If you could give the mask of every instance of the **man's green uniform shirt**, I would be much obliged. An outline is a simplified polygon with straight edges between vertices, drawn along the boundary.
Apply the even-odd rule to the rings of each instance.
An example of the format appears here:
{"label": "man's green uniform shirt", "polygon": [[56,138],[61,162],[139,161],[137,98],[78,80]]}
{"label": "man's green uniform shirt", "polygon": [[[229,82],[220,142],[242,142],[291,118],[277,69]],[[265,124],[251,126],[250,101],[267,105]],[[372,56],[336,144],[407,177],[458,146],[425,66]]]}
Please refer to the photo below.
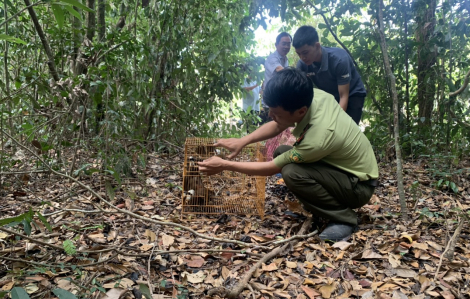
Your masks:
{"label": "man's green uniform shirt", "polygon": [[293,135],[298,138],[292,149],[280,155],[274,159],[274,163],[281,168],[290,163],[311,163],[321,160],[333,166],[343,170],[356,176],[362,181],[378,178],[378,168],[375,156],[370,142],[350,116],[340,107],[332,95],[318,89],[314,89],[314,98],[311,105],[303,119],[298,123],[293,131]]}

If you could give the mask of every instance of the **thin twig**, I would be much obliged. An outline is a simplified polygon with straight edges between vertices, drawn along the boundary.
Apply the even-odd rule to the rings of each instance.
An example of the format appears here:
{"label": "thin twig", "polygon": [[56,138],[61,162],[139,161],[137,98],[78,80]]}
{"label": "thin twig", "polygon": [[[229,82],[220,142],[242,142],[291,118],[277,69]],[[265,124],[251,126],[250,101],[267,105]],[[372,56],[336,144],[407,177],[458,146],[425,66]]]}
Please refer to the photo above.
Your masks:
{"label": "thin twig", "polygon": [[460,219],[459,217],[459,224],[451,238],[447,244],[447,245],[443,253],[441,254],[438,266],[435,273],[434,280],[436,281],[438,277],[439,271],[442,265],[443,259],[444,257],[448,259],[450,262],[453,258],[453,252],[455,249],[456,242],[460,235],[461,230],[465,221],[465,219]]}
{"label": "thin twig", "polygon": [[[238,298],[239,294],[243,291],[243,289],[247,287],[249,281],[256,270],[261,267],[262,264],[268,261],[279,254],[286,251],[289,247],[295,245],[298,241],[294,240],[280,247],[277,247],[262,258],[248,271],[246,272],[245,276],[231,291],[226,294],[227,298],[231,299]],[[310,228],[313,221],[312,217],[309,217],[303,224],[300,230],[299,229],[299,234],[303,234]],[[314,232],[317,233],[317,231]]]}
{"label": "thin twig", "polygon": [[171,222],[159,221],[155,220],[151,218],[145,217],[123,209],[118,208],[108,201],[87,185],[76,179],[66,174],[64,174],[55,170],[38,155],[33,151],[19,142],[13,137],[4,130],[1,130],[4,134],[21,147],[29,152],[48,168],[55,174],[60,176],[65,177],[81,186],[93,194],[97,198],[101,201],[106,204],[110,207],[118,211],[128,215],[136,219],[139,219],[147,222],[165,226],[170,226],[177,227],[184,230],[189,232],[203,239],[227,243],[232,243],[237,244],[244,247],[250,247],[252,244],[236,240],[225,239],[221,238],[212,237],[199,233],[196,231],[183,225]]}
{"label": "thin twig", "polygon": [[4,25],[5,23],[9,22],[9,21],[25,11],[26,10],[34,6],[45,3],[43,1],[39,1],[39,2],[34,3],[26,7],[21,10],[4,21],[5,22],[0,23],[0,27]]}
{"label": "thin twig", "polygon": [[51,171],[47,170],[29,170],[31,171],[26,171],[8,172],[0,172],[0,175],[14,175],[23,174],[40,173],[48,173]]}

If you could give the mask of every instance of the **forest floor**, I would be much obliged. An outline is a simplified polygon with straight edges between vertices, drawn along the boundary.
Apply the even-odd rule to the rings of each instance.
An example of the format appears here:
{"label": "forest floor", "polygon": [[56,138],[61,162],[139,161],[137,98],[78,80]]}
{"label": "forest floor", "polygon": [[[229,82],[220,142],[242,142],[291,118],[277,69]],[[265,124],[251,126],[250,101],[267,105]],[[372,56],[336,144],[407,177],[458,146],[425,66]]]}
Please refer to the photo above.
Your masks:
{"label": "forest floor", "polygon": [[[316,219],[306,229],[301,238],[293,238],[309,217],[279,179],[273,176],[267,179],[265,217],[238,215],[182,215],[182,156],[155,155],[149,155],[145,172],[125,180],[117,187],[113,180],[97,173],[89,175],[81,174],[76,180],[50,173],[11,174],[2,176],[0,195],[0,219],[16,217],[16,221],[7,225],[0,221],[0,294],[22,299],[20,290],[25,290],[31,298],[178,298],[218,298],[226,296],[235,289],[241,290],[238,298],[470,298],[470,231],[469,227],[470,197],[470,165],[460,165],[462,172],[452,179],[459,193],[432,187],[436,182],[425,161],[407,161],[404,166],[404,180],[410,220],[405,222],[401,217],[395,173],[392,162],[380,164],[381,182],[369,204],[358,210],[360,226],[350,239],[334,243],[320,241],[315,231],[318,225],[320,231],[324,224]],[[46,217],[42,220],[36,215],[23,216],[30,208]],[[268,254],[281,247],[271,259]],[[460,234],[453,236],[461,222]],[[266,261],[253,268],[264,257]]]}

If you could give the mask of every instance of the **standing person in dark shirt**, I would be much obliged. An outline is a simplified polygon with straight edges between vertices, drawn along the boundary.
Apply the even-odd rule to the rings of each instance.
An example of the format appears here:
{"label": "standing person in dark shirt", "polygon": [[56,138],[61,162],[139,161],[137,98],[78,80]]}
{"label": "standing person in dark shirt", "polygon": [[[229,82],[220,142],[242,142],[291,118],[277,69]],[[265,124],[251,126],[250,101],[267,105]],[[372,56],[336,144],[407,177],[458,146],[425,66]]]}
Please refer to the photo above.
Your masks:
{"label": "standing person in dark shirt", "polygon": [[361,119],[366,91],[360,76],[354,65],[353,60],[344,49],[331,47],[325,47],[320,44],[318,34],[315,28],[311,26],[301,26],[294,35],[293,42],[294,48],[300,59],[297,64],[297,68],[306,73],[313,81],[316,87],[333,95],[344,111],[358,124]]}

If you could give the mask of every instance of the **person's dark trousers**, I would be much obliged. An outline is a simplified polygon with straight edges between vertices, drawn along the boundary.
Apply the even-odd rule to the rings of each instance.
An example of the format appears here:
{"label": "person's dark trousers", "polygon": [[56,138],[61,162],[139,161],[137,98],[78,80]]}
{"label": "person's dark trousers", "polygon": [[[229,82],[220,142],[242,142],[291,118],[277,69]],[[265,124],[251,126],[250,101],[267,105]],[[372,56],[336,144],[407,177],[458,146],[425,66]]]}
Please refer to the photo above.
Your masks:
{"label": "person's dark trousers", "polygon": [[[308,210],[317,216],[329,219],[333,222],[345,223],[352,225],[357,225],[357,217],[356,213],[353,209],[361,207],[368,203],[374,192],[375,187],[359,182],[359,179],[355,176],[330,165],[320,161],[312,163],[292,163],[285,165],[282,169],[282,176],[288,188],[299,200],[304,206]],[[274,152],[273,156],[274,158],[292,148],[292,146],[284,145],[280,145]]]}
{"label": "person's dark trousers", "polygon": [[366,97],[360,96],[352,96],[354,97],[349,97],[348,104],[348,106],[346,112],[358,125],[360,121],[362,116],[362,115],[365,98]]}

